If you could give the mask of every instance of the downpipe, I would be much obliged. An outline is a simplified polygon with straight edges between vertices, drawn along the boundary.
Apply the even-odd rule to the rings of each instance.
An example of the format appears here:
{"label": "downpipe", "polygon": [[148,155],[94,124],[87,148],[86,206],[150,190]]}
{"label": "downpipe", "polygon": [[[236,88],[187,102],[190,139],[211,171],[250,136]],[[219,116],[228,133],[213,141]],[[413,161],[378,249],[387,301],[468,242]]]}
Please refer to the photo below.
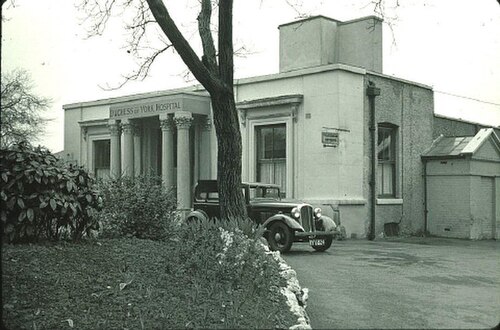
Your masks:
{"label": "downpipe", "polygon": [[375,236],[376,205],[376,168],[377,164],[376,143],[376,130],[375,101],[375,97],[380,96],[380,88],[376,87],[374,82],[368,81],[367,91],[366,92],[368,97],[369,105],[370,119],[369,123],[370,141],[370,157],[371,165],[370,182],[369,180],[370,188],[370,216],[369,231],[367,237],[370,240],[374,240]]}
{"label": "downpipe", "polygon": [[424,231],[423,235],[426,236],[428,232],[428,196],[427,177],[427,161],[428,160],[424,159],[423,169],[424,173],[423,172],[424,186]]}

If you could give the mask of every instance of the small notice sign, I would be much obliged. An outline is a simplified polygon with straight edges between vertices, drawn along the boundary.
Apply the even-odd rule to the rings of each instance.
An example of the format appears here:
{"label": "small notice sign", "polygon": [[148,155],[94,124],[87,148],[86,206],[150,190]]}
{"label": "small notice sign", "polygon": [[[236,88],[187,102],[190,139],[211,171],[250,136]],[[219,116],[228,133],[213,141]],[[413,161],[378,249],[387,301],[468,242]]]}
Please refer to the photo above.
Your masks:
{"label": "small notice sign", "polygon": [[339,144],[339,133],[337,132],[327,131],[323,131],[322,134],[322,139],[323,147],[337,147]]}

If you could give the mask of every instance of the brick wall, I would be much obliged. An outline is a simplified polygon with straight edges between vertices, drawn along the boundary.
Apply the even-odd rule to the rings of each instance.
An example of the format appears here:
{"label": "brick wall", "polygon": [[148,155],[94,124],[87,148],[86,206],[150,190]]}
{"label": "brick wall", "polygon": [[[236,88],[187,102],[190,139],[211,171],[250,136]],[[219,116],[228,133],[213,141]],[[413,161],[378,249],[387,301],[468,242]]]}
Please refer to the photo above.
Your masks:
{"label": "brick wall", "polygon": [[[433,139],[437,138],[439,135],[450,136],[473,136],[481,129],[491,127],[485,125],[464,121],[457,119],[449,118],[437,115],[435,115],[434,118]],[[494,127],[496,134],[500,136],[500,128]]]}

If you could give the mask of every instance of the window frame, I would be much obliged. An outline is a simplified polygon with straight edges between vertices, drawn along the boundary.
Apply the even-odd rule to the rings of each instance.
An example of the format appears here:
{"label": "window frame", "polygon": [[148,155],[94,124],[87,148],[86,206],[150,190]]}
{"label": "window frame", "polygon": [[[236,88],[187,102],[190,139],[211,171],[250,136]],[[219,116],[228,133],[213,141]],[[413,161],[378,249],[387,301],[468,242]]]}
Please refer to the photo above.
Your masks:
{"label": "window frame", "polygon": [[249,110],[243,136],[244,146],[247,146],[243,153],[243,170],[242,175],[243,179],[249,182],[256,182],[257,166],[257,161],[256,128],[263,125],[282,124],[286,124],[286,198],[294,198],[296,190],[296,182],[294,178],[294,169],[296,168],[297,158],[295,152],[296,135],[295,134],[296,129],[294,117],[291,116],[288,108],[283,109],[279,108],[271,115],[263,116],[253,110]]}
{"label": "window frame", "polygon": [[[388,123],[378,123],[377,128],[377,145],[376,143],[377,151],[377,178],[381,177],[378,183],[377,194],[377,198],[384,199],[393,199],[397,198],[398,194],[398,169],[398,126]],[[389,137],[390,135],[389,159],[380,159],[378,149],[380,141],[379,142],[380,132],[388,132]],[[391,165],[392,178],[391,193],[384,191],[384,174],[387,173],[384,169],[383,165]],[[380,175],[379,171],[383,171]]]}
{"label": "window frame", "polygon": [[[256,181],[259,181],[261,174],[260,172],[262,163],[270,163],[274,164],[279,163],[283,163],[286,172],[287,170],[287,124],[283,122],[279,123],[273,123],[258,125],[255,126],[255,156],[256,167],[255,171]],[[273,154],[271,158],[267,158],[265,154],[267,150],[263,150],[264,144],[261,138],[261,130],[272,128],[272,154]],[[283,129],[284,145],[284,157],[274,157],[275,149],[274,150],[275,142],[275,134],[274,130],[278,128],[279,129]],[[279,197],[285,197],[286,193],[282,186],[280,190],[282,196]],[[287,184],[287,174],[285,171],[285,185]]]}

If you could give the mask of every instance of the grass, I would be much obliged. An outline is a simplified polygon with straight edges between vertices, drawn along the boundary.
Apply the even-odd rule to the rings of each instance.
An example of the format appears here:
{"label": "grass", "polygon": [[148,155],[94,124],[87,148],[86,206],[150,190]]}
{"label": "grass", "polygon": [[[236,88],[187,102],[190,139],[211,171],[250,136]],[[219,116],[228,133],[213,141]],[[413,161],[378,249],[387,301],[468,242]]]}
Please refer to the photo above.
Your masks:
{"label": "grass", "polygon": [[269,255],[262,253],[247,254],[236,266],[229,258],[227,262],[221,262],[217,247],[205,246],[199,242],[184,242],[169,240],[162,242],[134,239],[117,239],[70,243],[65,242],[34,245],[2,245],[2,281],[3,325],[8,329],[112,329],[217,328],[287,328],[295,324],[296,318],[289,310],[279,288],[285,285],[284,279],[278,276],[278,266]]}

